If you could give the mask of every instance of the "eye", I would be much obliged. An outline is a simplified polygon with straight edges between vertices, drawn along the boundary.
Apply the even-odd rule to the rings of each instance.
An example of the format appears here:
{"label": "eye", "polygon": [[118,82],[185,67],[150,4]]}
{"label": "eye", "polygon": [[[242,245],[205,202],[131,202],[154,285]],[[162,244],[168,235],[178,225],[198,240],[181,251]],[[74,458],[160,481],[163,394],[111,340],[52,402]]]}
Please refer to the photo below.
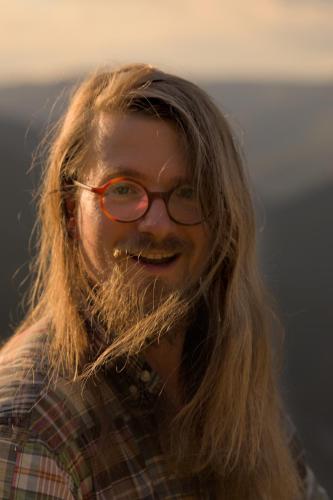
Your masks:
{"label": "eye", "polygon": [[117,185],[113,186],[112,191],[112,192],[116,194],[123,195],[129,194],[130,191],[131,193],[131,186],[122,184],[123,185]]}
{"label": "eye", "polygon": [[111,185],[107,191],[107,194],[116,197],[127,197],[136,195],[141,193],[142,189],[137,185],[135,183],[127,182],[121,182]]}
{"label": "eye", "polygon": [[183,199],[186,200],[193,200],[195,197],[195,192],[193,187],[189,185],[185,185],[178,187],[175,191],[175,193],[178,197]]}

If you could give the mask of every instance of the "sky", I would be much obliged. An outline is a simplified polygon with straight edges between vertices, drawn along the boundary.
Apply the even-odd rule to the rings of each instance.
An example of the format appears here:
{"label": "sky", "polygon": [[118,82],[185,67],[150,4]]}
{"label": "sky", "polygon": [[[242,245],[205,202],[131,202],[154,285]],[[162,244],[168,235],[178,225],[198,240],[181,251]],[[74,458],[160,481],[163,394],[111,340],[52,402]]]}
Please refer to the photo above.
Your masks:
{"label": "sky", "polygon": [[0,0],[0,85],[25,82],[38,82],[71,77],[104,65],[113,67],[128,62],[147,62],[189,78],[212,79],[326,81],[333,81],[333,0],[88,0]]}

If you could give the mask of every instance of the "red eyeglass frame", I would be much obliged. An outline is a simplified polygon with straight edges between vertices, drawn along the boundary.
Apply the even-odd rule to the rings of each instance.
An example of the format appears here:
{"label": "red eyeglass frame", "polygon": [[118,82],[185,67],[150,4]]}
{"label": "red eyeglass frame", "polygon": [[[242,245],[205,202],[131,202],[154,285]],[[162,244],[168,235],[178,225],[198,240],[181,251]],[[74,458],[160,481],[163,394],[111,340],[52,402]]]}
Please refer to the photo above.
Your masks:
{"label": "red eyeglass frame", "polygon": [[[94,187],[80,182],[74,179],[72,180],[73,184],[84,189],[86,189],[98,195],[99,199],[100,207],[105,216],[114,222],[129,223],[135,222],[141,219],[148,212],[151,205],[154,199],[163,199],[169,218],[174,222],[178,224],[188,226],[192,226],[197,225],[203,222],[203,217],[200,221],[193,223],[184,223],[180,222],[173,218],[169,211],[168,203],[171,195],[176,188],[174,188],[168,191],[159,192],[155,191],[153,192],[148,190],[139,182],[130,178],[126,177],[117,177],[111,179],[99,187]],[[148,202],[147,207],[144,213],[137,218],[132,220],[128,221],[121,220],[114,217],[107,211],[104,205],[104,194],[107,189],[112,185],[122,181],[129,181],[134,183],[140,186],[147,194]]]}

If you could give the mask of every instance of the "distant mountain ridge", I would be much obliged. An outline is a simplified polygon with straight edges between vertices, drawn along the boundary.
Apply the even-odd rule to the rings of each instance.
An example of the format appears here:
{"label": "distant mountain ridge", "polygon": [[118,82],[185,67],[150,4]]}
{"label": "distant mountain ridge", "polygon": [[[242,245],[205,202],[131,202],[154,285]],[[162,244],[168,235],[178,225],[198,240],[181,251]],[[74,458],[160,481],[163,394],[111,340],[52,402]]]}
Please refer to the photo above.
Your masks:
{"label": "distant mountain ridge", "polygon": [[[260,195],[270,200],[286,199],[333,181],[333,154],[332,141],[333,119],[333,84],[301,85],[290,83],[203,82],[203,86],[225,113],[235,129],[235,133],[244,149],[250,174]],[[58,118],[65,108],[69,96],[74,86],[80,81],[77,79],[45,85],[30,85],[7,88],[0,88],[0,116],[17,120],[30,128],[41,129]]]}

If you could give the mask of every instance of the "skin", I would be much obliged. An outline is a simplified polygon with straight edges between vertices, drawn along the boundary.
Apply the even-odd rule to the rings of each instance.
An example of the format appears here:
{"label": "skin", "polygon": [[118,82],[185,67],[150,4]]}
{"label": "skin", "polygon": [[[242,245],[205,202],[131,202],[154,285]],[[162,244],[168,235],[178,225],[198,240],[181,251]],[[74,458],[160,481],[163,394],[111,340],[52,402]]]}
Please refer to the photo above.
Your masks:
{"label": "skin", "polygon": [[[156,198],[145,216],[136,222],[124,223],[112,221],[101,212],[97,195],[84,189],[79,189],[76,211],[76,231],[88,272],[96,280],[104,280],[109,276],[114,260],[114,249],[132,249],[134,242],[141,238],[148,238],[152,245],[158,249],[169,249],[168,242],[172,241],[179,256],[172,264],[166,267],[158,266],[141,266],[149,276],[161,278],[171,289],[179,289],[190,276],[190,283],[196,283],[203,272],[209,249],[209,234],[204,223],[188,226],[178,224],[169,218],[164,201]],[[108,114],[101,114],[96,130],[95,139],[95,151],[80,180],[85,183],[95,187],[102,185],[114,176],[123,175],[130,169],[132,179],[138,181],[151,191],[168,191],[177,185],[180,178],[187,182],[192,182],[181,142],[176,127],[168,122],[140,115]],[[184,331],[179,331],[171,344],[163,339],[145,352],[146,359],[165,381],[165,392],[172,405],[178,407],[180,403],[180,394],[178,386],[178,372],[184,335]],[[133,261],[134,266],[142,265]]]}

